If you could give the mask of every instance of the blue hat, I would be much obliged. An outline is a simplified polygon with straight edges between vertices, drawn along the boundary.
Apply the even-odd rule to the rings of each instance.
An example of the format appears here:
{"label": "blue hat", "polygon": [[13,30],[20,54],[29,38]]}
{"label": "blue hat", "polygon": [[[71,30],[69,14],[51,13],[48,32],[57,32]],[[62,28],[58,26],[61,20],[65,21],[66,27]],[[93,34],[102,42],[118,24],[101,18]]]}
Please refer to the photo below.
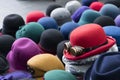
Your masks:
{"label": "blue hat", "polygon": [[104,32],[105,30],[106,35],[111,36],[116,39],[116,42],[119,50],[120,52],[120,27],[114,26],[105,26],[104,28],[103,26]]}
{"label": "blue hat", "polygon": [[103,5],[103,6],[100,10],[99,12],[103,15],[112,17],[114,20],[120,13],[120,9],[116,6],[112,4],[107,4]]}
{"label": "blue hat", "polygon": [[118,25],[120,28],[120,15],[118,15],[114,20],[114,21],[117,27]]}
{"label": "blue hat", "polygon": [[54,29],[58,29],[58,25],[55,19],[51,17],[42,17],[44,18],[40,18],[38,21],[38,23],[39,23],[43,26],[45,30],[48,29],[52,29],[50,28]]}
{"label": "blue hat", "polygon": [[93,66],[90,67],[86,73],[85,76],[84,80],[120,80],[120,53],[118,52],[110,52],[108,53],[104,53],[94,62]]}
{"label": "blue hat", "polygon": [[82,14],[85,10],[90,9],[88,6],[82,6],[76,10],[72,15],[71,17],[74,22],[78,22]]}
{"label": "blue hat", "polygon": [[97,11],[89,9],[90,10],[85,10],[81,16],[81,17],[78,23],[80,25],[88,24],[89,23],[93,23],[94,20],[100,16],[102,15]]}
{"label": "blue hat", "polygon": [[92,2],[99,1],[97,0],[82,0],[81,3],[82,1],[82,5],[87,6],[89,6]]}
{"label": "blue hat", "polygon": [[69,35],[72,31],[73,30],[79,26],[79,24],[72,22],[67,22],[65,23],[61,26],[60,31],[63,35],[66,40],[69,40]]}

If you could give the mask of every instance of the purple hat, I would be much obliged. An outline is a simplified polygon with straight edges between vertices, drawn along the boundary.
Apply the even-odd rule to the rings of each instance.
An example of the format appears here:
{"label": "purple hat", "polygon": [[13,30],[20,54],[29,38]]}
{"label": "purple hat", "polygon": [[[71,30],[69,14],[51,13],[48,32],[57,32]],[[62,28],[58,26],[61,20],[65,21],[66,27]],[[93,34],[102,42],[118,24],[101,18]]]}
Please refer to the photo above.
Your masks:
{"label": "purple hat", "polygon": [[118,15],[114,20],[114,21],[117,27],[118,25],[120,28],[120,15]]}
{"label": "purple hat", "polygon": [[88,6],[82,6],[76,10],[72,15],[71,17],[73,21],[77,23],[79,20],[82,14],[85,10],[90,9]]}
{"label": "purple hat", "polygon": [[25,70],[26,72],[27,68],[26,63],[27,65],[27,60],[34,56],[35,55],[39,54],[40,52],[41,54],[41,51],[36,43],[31,40],[32,39],[26,38],[20,38],[16,40],[13,44],[11,48],[11,51],[8,53],[7,58],[8,61],[10,65],[10,69],[17,70]]}

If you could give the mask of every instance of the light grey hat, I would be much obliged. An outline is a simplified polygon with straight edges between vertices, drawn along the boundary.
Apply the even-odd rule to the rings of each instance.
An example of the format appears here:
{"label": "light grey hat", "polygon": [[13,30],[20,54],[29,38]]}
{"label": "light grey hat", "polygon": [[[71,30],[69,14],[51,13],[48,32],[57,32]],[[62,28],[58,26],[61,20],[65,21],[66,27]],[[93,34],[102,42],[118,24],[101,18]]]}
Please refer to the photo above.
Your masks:
{"label": "light grey hat", "polygon": [[68,11],[72,14],[71,15],[80,7],[81,7],[81,3],[79,1],[75,0],[70,0],[72,1],[68,1],[65,5],[65,8],[69,10]]}
{"label": "light grey hat", "polygon": [[64,8],[58,8],[54,9],[51,13],[50,17],[54,18],[58,24],[58,26],[60,26],[65,23],[71,21],[72,21],[70,12],[66,9]]}

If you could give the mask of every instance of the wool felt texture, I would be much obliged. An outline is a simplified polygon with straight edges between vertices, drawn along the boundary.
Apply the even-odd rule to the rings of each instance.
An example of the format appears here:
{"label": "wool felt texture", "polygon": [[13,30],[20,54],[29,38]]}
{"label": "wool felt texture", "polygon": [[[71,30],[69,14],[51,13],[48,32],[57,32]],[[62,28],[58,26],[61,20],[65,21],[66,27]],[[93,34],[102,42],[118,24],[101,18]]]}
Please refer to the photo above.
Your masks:
{"label": "wool felt texture", "polygon": [[118,7],[119,9],[120,5],[120,1],[118,0],[108,0],[103,3],[105,4],[112,4]]}
{"label": "wool felt texture", "polygon": [[97,0],[81,0],[82,5],[85,6],[91,6],[89,5],[93,2],[99,1]]}
{"label": "wool felt texture", "polygon": [[116,26],[120,27],[120,15],[118,15],[114,20]]}

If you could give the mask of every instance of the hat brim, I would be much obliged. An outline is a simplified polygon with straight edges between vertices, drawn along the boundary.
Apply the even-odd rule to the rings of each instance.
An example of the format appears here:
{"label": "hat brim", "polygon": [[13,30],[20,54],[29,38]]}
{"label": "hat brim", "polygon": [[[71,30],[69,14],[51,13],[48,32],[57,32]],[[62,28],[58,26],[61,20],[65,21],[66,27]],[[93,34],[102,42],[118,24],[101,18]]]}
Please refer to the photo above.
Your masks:
{"label": "hat brim", "polygon": [[87,58],[95,55],[100,54],[108,50],[110,49],[108,48],[111,48],[116,42],[117,41],[113,38],[109,36],[106,37],[108,42],[107,43],[107,44],[101,46],[95,49],[85,53],[79,56],[74,56],[68,52],[66,51],[64,51],[64,55],[67,59],[72,60],[78,60]]}

